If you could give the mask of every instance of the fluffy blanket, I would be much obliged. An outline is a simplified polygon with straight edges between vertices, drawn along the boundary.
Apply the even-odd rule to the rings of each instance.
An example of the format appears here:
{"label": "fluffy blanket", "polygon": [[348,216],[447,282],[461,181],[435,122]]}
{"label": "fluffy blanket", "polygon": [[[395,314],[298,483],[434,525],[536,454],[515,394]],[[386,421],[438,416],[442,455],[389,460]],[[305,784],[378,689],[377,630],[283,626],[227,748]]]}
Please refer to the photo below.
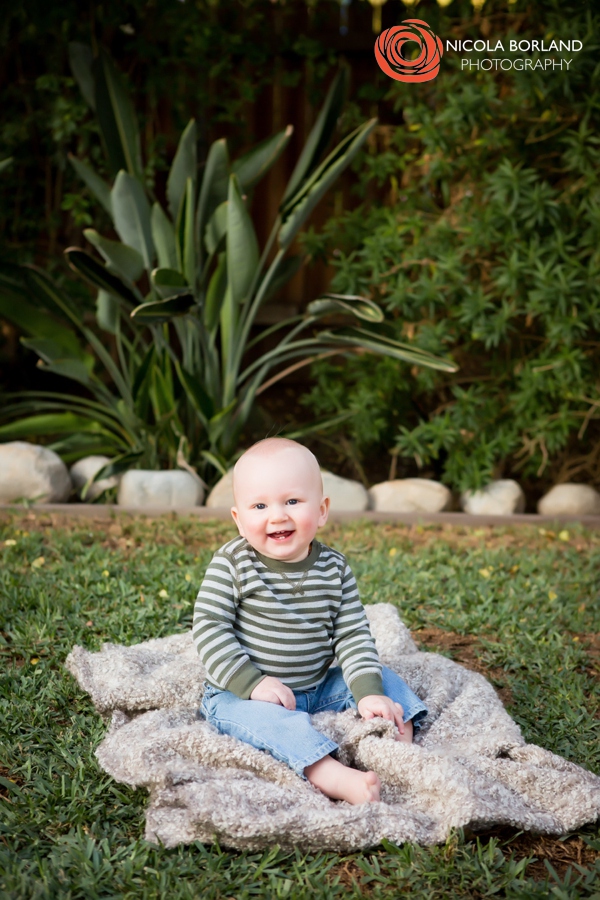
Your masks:
{"label": "fluffy blanket", "polygon": [[340,760],[363,770],[373,769],[382,780],[382,803],[356,806],[330,800],[271,756],[229,736],[221,735],[203,720],[198,711],[202,693],[203,670],[188,632],[127,647],[106,643],[98,654],[76,646],[65,663],[102,715],[111,716],[110,727],[96,754],[102,768],[120,782],[149,789],[150,798],[146,822],[146,839],[166,845],[218,839],[223,846],[257,851],[275,843],[287,849],[350,851],[376,845],[385,838],[395,842],[412,841],[427,845],[444,841],[454,826],[480,830],[501,824],[548,834],[565,834],[600,816],[600,778],[552,753],[527,743],[486,679],[440,655],[419,651],[392,605],[380,604],[366,608],[382,661],[397,672],[430,707],[424,727],[412,746],[394,741],[390,724],[379,718],[366,723],[354,712],[316,714],[314,725],[341,745]]}

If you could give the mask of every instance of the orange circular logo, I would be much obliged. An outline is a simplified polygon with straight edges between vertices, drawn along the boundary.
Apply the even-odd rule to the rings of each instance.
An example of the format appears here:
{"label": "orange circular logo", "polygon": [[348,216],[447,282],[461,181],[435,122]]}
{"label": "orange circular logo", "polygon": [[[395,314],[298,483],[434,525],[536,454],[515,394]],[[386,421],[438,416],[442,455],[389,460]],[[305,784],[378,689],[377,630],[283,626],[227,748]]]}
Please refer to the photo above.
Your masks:
{"label": "orange circular logo", "polygon": [[[379,35],[375,44],[375,56],[379,66],[385,74],[396,80],[404,82],[424,82],[434,79],[439,71],[443,48],[441,39],[435,35],[426,22],[416,19],[409,19],[384,31]],[[419,51],[415,59],[408,59],[403,56],[403,48],[408,42],[417,43]]]}

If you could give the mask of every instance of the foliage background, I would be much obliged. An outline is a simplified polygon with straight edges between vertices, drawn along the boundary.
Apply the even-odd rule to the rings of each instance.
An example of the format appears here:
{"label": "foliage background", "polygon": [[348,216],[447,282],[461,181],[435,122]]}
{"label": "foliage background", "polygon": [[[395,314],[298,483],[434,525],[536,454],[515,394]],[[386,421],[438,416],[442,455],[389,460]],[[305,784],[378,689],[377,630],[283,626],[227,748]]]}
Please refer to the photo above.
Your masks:
{"label": "foliage background", "polygon": [[[0,159],[12,154],[16,162],[0,178],[0,257],[15,261],[34,261],[65,278],[60,251],[69,244],[83,244],[82,231],[99,213],[67,164],[68,151],[103,166],[96,127],[68,70],[67,45],[70,40],[95,41],[108,47],[133,89],[149,153],[145,175],[159,195],[164,191],[164,172],[184,123],[194,114],[199,124],[201,158],[213,137],[226,134],[235,152],[293,120],[298,148],[340,56],[352,65],[354,105],[340,126],[346,130],[366,115],[379,115],[380,127],[350,180],[321,209],[304,247],[317,267],[280,300],[296,306],[316,295],[314,281],[338,291],[367,293],[384,304],[399,336],[433,352],[451,352],[462,368],[454,378],[371,358],[319,363],[303,411],[297,401],[310,385],[299,375],[269,400],[276,424],[352,408],[353,416],[339,431],[316,440],[313,448],[336,470],[371,483],[394,474],[440,477],[459,490],[501,475],[518,477],[533,500],[553,481],[571,479],[600,484],[598,250],[598,27],[600,14],[589,0],[489,0],[478,13],[467,0],[455,0],[442,10],[433,0],[421,0],[416,10],[442,37],[579,37],[585,44],[567,72],[462,72],[459,54],[446,53],[438,79],[418,86],[393,83],[373,65],[370,6],[356,0],[351,4],[348,37],[339,36],[339,3],[327,0],[307,6],[304,2],[165,0],[50,5],[30,0],[12,7],[0,26]],[[37,386],[33,355],[18,345],[18,333],[5,325],[0,341],[0,379],[5,387]],[[260,230],[261,212],[286,176],[284,160],[257,200],[255,219]],[[412,13],[397,0],[383,6],[384,29]]]}
{"label": "foliage background", "polygon": [[[371,293],[395,320],[397,332],[433,352],[450,352],[461,368],[451,378],[364,358],[341,364],[323,361],[316,369],[317,381],[306,402],[320,413],[352,406],[355,413],[344,428],[349,444],[356,449],[356,469],[379,457],[384,478],[383,451],[392,452],[391,473],[433,475],[459,490],[478,487],[499,475],[525,481],[534,499],[554,481],[581,480],[600,484],[600,384],[597,371],[600,345],[599,232],[600,220],[598,10],[580,3],[530,3],[515,7],[486,3],[483,15],[460,20],[427,8],[427,21],[444,37],[503,40],[505,52],[445,53],[441,75],[418,90],[412,84],[388,83],[384,98],[402,118],[403,126],[380,129],[378,152],[363,158],[356,192],[361,204],[307,237],[306,246],[313,256],[328,256],[335,271],[333,290]],[[583,50],[554,56],[572,60],[568,70],[486,72],[461,68],[462,58],[472,62],[492,57],[546,59],[545,53],[508,52],[509,39],[581,39]],[[373,202],[373,181],[385,192],[384,204]]]}

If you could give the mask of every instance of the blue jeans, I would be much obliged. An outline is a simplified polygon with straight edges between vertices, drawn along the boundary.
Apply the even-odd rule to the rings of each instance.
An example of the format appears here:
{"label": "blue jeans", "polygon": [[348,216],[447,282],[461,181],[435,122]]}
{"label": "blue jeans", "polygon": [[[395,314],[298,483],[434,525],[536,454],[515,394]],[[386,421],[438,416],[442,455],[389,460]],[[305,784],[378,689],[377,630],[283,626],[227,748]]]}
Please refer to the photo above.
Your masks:
{"label": "blue jeans", "polygon": [[[337,744],[317,731],[311,724],[310,715],[324,711],[341,712],[349,708],[356,708],[356,703],[344,680],[341,668],[336,666],[329,669],[325,677],[316,687],[303,691],[294,691],[297,709],[292,711],[273,703],[255,700],[242,700],[231,692],[215,688],[206,683],[201,708],[202,715],[222,733],[230,735],[268,752],[277,759],[284,762],[303,778],[305,768],[339,748]],[[384,666],[382,672],[384,694],[403,706],[403,721],[413,720],[414,727],[427,713],[427,707],[396,673]]]}

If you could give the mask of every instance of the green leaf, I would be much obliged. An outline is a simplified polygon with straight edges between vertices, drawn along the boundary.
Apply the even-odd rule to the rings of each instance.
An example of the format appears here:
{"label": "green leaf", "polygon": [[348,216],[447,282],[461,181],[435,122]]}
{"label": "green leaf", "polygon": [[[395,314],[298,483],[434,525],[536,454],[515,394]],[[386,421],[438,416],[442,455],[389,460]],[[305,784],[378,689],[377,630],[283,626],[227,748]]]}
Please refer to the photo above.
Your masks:
{"label": "green leaf", "polygon": [[177,270],[169,268],[157,268],[152,271],[151,278],[152,282],[157,293],[162,299],[189,292],[189,287],[184,276]]}
{"label": "green leaf", "polygon": [[206,228],[204,237],[205,245],[208,251],[209,255],[213,255],[219,248],[227,233],[227,216],[228,204],[227,201],[218,206],[211,217]]}
{"label": "green leaf", "polygon": [[151,218],[151,231],[157,254],[159,266],[162,268],[175,269],[177,265],[177,257],[175,233],[173,225],[158,202],[155,202],[152,207]]}
{"label": "green leaf", "polygon": [[212,333],[217,326],[225,296],[227,285],[227,270],[226,255],[223,253],[219,255],[219,262],[210,280],[205,298],[204,307],[204,322],[207,332]]}
{"label": "green leaf", "polygon": [[108,455],[117,452],[121,444],[117,436],[108,431],[96,434],[86,433],[74,434],[46,445],[51,450],[58,454],[66,465],[88,455]]}
{"label": "green leaf", "polygon": [[195,185],[197,174],[197,130],[195,120],[191,119],[181,137],[169,174],[167,184],[167,195],[169,210],[174,222],[177,218],[182,198],[186,190],[187,179],[191,178]]}
{"label": "green leaf", "polygon": [[299,270],[303,263],[303,257],[299,255],[283,257],[276,271],[276,274],[272,277],[270,285],[264,296],[263,303],[276,296],[278,293]]}
{"label": "green leaf", "polygon": [[13,157],[9,157],[2,160],[0,160],[0,173],[1,173],[11,167],[13,161]]}
{"label": "green leaf", "polygon": [[77,364],[82,366],[89,376],[93,372],[94,358],[91,354],[84,354],[78,346],[75,357],[70,357],[65,353],[65,349],[60,342],[46,338],[36,337],[38,338],[21,338],[22,345],[34,351],[44,363],[50,364],[72,362],[77,362]]}
{"label": "green leaf", "polygon": [[80,274],[90,283],[96,287],[124,300],[128,304],[137,305],[139,301],[135,293],[116,275],[109,271],[88,253],[80,248],[70,247],[65,250],[65,254],[72,269]]}
{"label": "green leaf", "polygon": [[109,333],[115,335],[117,331],[117,325],[119,318],[119,301],[110,293],[102,289],[99,289],[96,300],[96,319],[100,328]]}
{"label": "green leaf", "polygon": [[38,363],[38,367],[45,372],[50,372],[75,381],[89,387],[93,384],[87,366],[79,360],[73,359],[58,359],[50,363],[42,364]]}
{"label": "green leaf", "polygon": [[139,396],[148,380],[148,374],[156,356],[156,351],[154,345],[151,345],[148,349],[140,366],[137,371],[132,388],[132,395],[135,401]]}
{"label": "green leaf", "polygon": [[213,143],[209,150],[203,174],[197,212],[196,226],[197,234],[202,238],[207,224],[214,211],[219,205],[227,200],[230,169],[229,164],[229,159],[226,141],[222,139]]}
{"label": "green leaf", "polygon": [[290,124],[281,132],[264,140],[253,148],[247,153],[232,163],[232,172],[237,175],[242,191],[247,191],[261,179],[277,160],[289,142],[294,129]]}
{"label": "green leaf", "polygon": [[293,196],[304,180],[310,176],[317,166],[332,137],[343,106],[349,79],[349,69],[345,67],[339,71],[331,85],[323,106],[311,131],[288,183],[283,199],[283,203]]}
{"label": "green leaf", "polygon": [[370,352],[400,360],[408,363],[447,372],[456,372],[459,368],[451,359],[435,356],[412,346],[363,329],[356,328],[336,332],[324,331],[317,335],[319,340],[329,342],[335,345],[345,345],[349,349],[355,347]]}
{"label": "green leaf", "polygon": [[0,281],[0,316],[15,324],[19,329],[31,336],[50,339],[58,344],[63,350],[66,355],[82,358],[84,354],[84,350],[80,345],[76,334],[64,325],[54,320],[48,313],[27,302],[24,298],[25,288],[20,286],[11,289]]}
{"label": "green leaf", "polygon": [[201,457],[214,466],[221,475],[226,475],[227,471],[226,460],[209,451],[203,450],[201,453]]}
{"label": "green leaf", "polygon": [[259,251],[258,244],[252,221],[240,194],[236,176],[232,174],[229,185],[227,216],[227,269],[228,281],[234,305],[242,303],[246,298],[255,276],[259,260]]}
{"label": "green leaf", "polygon": [[318,168],[300,190],[290,198],[282,212],[283,224],[279,232],[279,243],[282,248],[288,247],[307,218],[331,185],[351,162],[365,142],[377,123],[377,119],[372,119],[347,136]]}
{"label": "green leaf", "polygon": [[120,475],[128,470],[139,461],[143,455],[143,451],[130,451],[114,458],[97,472],[93,480],[95,482],[107,478]]}
{"label": "green leaf", "polygon": [[196,281],[196,269],[194,227],[194,196],[195,192],[193,179],[188,178],[185,192],[180,206],[176,232],[178,256],[180,269],[184,274],[189,285],[193,286]]}
{"label": "green leaf", "polygon": [[26,436],[46,436],[52,434],[83,432],[97,432],[101,429],[97,423],[90,419],[67,412],[36,415],[25,418],[0,426],[0,439],[7,441]]}
{"label": "green leaf", "polygon": [[111,199],[115,229],[123,242],[137,251],[141,256],[148,271],[152,269],[154,261],[154,248],[150,223],[151,215],[150,206],[140,182],[130,175],[123,171],[119,171],[111,192]]}
{"label": "green leaf", "polygon": [[56,307],[61,310],[78,329],[82,329],[81,315],[79,310],[75,309],[69,298],[61,293],[53,282],[44,272],[38,270],[33,266],[27,265],[22,268],[27,289],[44,305],[50,304],[51,308]]}
{"label": "green leaf", "polygon": [[178,378],[204,426],[207,427],[209,421],[214,415],[214,404],[212,399],[206,391],[197,377],[185,369],[176,361],[175,366]]}
{"label": "green leaf", "polygon": [[79,42],[69,42],[68,47],[68,53],[70,68],[84,98],[92,110],[95,110],[95,92],[94,77],[92,73],[93,53],[90,46]]}
{"label": "green leaf", "polygon": [[349,313],[363,320],[374,323],[381,323],[384,319],[384,313],[377,304],[368,298],[354,295],[343,295],[328,293],[322,297],[310,302],[307,307],[307,312],[310,316],[321,317],[333,313]]}
{"label": "green leaf", "polygon": [[164,417],[169,417],[173,416],[176,410],[175,398],[169,384],[164,375],[158,366],[154,366],[150,371],[150,380],[151,382],[150,395],[156,420],[158,421]]}
{"label": "green leaf", "polygon": [[[124,169],[141,184],[143,177],[139,133],[134,109],[124,84],[121,74],[105,51],[101,50],[99,56],[93,61],[92,70],[95,81],[95,100],[97,117],[104,140],[112,173],[117,174],[120,170]],[[125,243],[131,243],[125,239]]]}
{"label": "green leaf", "polygon": [[123,243],[106,239],[93,229],[84,229],[84,235],[90,243],[97,248],[109,265],[129,281],[135,282],[140,278],[144,270],[144,262],[138,251]]}
{"label": "green leaf", "polygon": [[147,324],[159,324],[171,321],[173,318],[186,315],[195,304],[195,299],[194,295],[190,293],[186,293],[173,296],[160,301],[146,303],[139,306],[131,312],[131,317],[135,318],[136,322]]}
{"label": "green leaf", "polygon": [[111,190],[109,185],[86,164],[69,153],[68,157],[71,164],[79,176],[92,193],[112,218]]}

